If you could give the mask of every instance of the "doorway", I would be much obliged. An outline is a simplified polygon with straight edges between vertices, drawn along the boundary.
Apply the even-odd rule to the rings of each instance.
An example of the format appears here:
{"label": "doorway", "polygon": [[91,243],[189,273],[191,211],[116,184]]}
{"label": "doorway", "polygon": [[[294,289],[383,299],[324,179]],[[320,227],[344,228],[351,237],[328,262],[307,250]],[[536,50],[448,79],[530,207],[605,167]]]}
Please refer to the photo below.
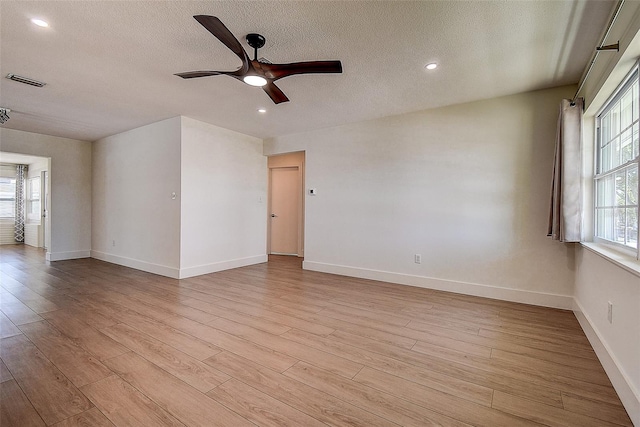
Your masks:
{"label": "doorway", "polygon": [[[51,225],[48,213],[50,204],[50,186],[49,177],[51,158],[18,153],[0,152],[1,176],[10,179],[15,176],[15,165],[27,165],[23,183],[24,192],[21,201],[23,205],[24,235],[23,243],[28,246],[43,249],[43,255],[50,251]],[[8,195],[3,192],[3,208],[3,212],[0,216],[0,244],[16,244],[13,233],[16,212],[15,205],[18,201],[17,197]],[[12,209],[9,205],[13,205]]]}
{"label": "doorway", "polygon": [[288,255],[297,255],[298,247],[298,230],[299,226],[298,221],[299,185],[298,181],[299,173],[299,167],[270,168],[271,178],[271,212],[270,216],[271,226],[271,254]]}
{"label": "doorway", "polygon": [[267,249],[267,253],[271,255],[286,255],[304,257],[304,152],[299,152],[269,157],[268,161],[269,177],[269,199]]}

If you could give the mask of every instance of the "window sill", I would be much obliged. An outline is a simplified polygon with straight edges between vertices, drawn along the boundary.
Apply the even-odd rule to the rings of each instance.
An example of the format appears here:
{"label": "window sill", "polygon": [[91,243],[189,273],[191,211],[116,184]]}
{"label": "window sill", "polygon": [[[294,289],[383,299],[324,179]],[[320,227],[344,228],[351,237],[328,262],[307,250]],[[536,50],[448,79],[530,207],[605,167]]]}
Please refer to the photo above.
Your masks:
{"label": "window sill", "polygon": [[588,250],[599,255],[609,261],[637,276],[640,277],[640,261],[636,260],[634,256],[618,249],[602,243],[586,242],[581,242],[581,245]]}

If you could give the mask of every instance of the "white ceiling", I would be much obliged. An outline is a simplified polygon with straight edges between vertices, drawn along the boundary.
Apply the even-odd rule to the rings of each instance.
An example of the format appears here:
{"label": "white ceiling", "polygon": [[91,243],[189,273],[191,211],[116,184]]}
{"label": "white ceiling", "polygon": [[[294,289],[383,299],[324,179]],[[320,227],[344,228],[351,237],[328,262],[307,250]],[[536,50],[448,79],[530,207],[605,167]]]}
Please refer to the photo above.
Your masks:
{"label": "white ceiling", "polygon": [[[182,115],[254,136],[264,138],[448,105],[578,82],[615,6],[615,1],[337,1],[86,1],[0,1],[0,106],[13,110],[4,127],[85,140],[94,140],[174,116]],[[218,16],[248,50],[244,37],[249,32],[262,33],[268,42],[258,55],[275,63],[340,59],[344,70],[342,74],[290,76],[277,83],[292,102],[275,105],[262,90],[223,75],[184,81],[173,73],[195,70],[235,70],[240,60],[191,17],[199,13]],[[3,78],[10,72],[46,82],[43,88],[32,87]],[[39,28],[29,21],[36,16],[49,22],[50,28]],[[424,65],[436,61],[440,68],[426,72]],[[255,111],[262,106],[269,110],[264,115]]]}

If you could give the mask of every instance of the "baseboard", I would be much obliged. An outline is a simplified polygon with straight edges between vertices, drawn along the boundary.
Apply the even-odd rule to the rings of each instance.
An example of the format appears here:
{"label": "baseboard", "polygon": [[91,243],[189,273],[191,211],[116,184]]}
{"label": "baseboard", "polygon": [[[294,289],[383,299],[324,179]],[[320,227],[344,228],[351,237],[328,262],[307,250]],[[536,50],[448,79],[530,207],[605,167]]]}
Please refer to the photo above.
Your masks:
{"label": "baseboard", "polygon": [[180,271],[178,268],[161,265],[130,258],[92,250],[90,253],[92,258],[136,269],[143,271],[168,277],[178,279]]}
{"label": "baseboard", "polygon": [[557,294],[545,293],[509,288],[439,279],[422,276],[375,270],[308,261],[303,261],[303,269],[367,279],[425,288],[476,296],[508,301],[569,310],[573,310],[573,298],[570,296]]}
{"label": "baseboard", "polygon": [[91,251],[87,250],[85,251],[79,251],[57,252],[51,252],[47,251],[45,256],[47,261],[54,261],[69,260],[74,259],[87,258],[91,257]]}
{"label": "baseboard", "polygon": [[626,410],[635,426],[640,426],[640,392],[633,387],[632,383],[621,367],[615,355],[610,349],[605,341],[578,300],[574,299],[574,313],[594,350]]}
{"label": "baseboard", "polygon": [[147,262],[130,258],[92,250],[91,257],[104,261],[172,278],[181,279],[206,274],[229,269],[261,263],[267,262],[267,254],[238,259],[230,260],[209,264],[181,269]]}
{"label": "baseboard", "polygon": [[235,268],[267,262],[268,259],[266,254],[231,260],[180,269],[179,274],[179,279],[197,276]]}

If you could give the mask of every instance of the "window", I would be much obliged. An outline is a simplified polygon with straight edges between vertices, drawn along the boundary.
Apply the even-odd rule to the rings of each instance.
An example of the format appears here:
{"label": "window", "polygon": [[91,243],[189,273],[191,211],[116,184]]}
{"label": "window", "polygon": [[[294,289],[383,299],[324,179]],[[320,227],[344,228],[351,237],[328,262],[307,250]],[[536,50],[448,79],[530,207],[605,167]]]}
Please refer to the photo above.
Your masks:
{"label": "window", "polygon": [[35,177],[27,180],[27,207],[26,209],[27,221],[31,223],[40,223],[40,200],[41,182],[40,177]]}
{"label": "window", "polygon": [[639,159],[639,109],[640,105],[638,69],[636,65],[634,70],[618,89],[597,117],[597,134],[595,186],[595,237],[620,245],[638,252],[638,201],[639,185],[638,181]]}
{"label": "window", "polygon": [[15,206],[16,184],[16,179],[7,177],[0,177],[0,218],[15,218]]}

